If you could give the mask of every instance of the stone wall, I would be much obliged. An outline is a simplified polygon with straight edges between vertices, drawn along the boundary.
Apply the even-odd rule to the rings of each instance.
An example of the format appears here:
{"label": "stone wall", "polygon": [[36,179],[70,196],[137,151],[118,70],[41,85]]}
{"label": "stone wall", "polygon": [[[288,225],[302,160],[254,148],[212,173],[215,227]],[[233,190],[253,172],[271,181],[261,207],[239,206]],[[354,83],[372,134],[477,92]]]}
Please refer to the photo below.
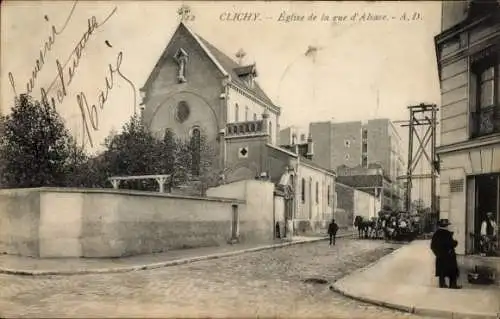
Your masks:
{"label": "stone wall", "polygon": [[337,203],[337,207],[338,211],[339,209],[345,212],[353,214],[354,212],[354,189],[352,188],[339,183],[336,183]]}
{"label": "stone wall", "polygon": [[377,217],[379,212],[382,208],[379,200],[375,197],[365,192],[358,190],[354,190],[354,211],[355,215],[360,215],[367,219],[371,219],[373,217]]}
{"label": "stone wall", "polygon": [[40,209],[40,196],[39,192],[35,192],[28,189],[19,189],[21,190],[0,191],[0,253],[17,254],[28,256],[37,256],[39,249],[39,231]]}
{"label": "stone wall", "polygon": [[255,180],[244,180],[211,188],[207,190],[207,195],[219,197],[230,197],[245,201],[245,209],[241,209],[239,215],[239,238],[240,242],[266,242],[273,239],[275,221],[273,205],[274,195],[274,185],[270,182]]}
{"label": "stone wall", "polygon": [[245,202],[238,199],[204,198],[144,192],[128,191],[76,189],[38,188],[39,189],[5,190],[0,191],[0,253],[16,254],[37,257],[113,257],[160,252],[172,249],[220,245],[226,243],[231,237],[232,206],[237,205],[240,212],[245,212]]}
{"label": "stone wall", "polygon": [[338,221],[339,226],[345,226],[351,227],[353,224],[353,217],[359,215],[366,219],[378,216],[378,213],[381,209],[381,201],[368,193],[362,191],[340,183],[336,183],[337,201],[336,218]]}

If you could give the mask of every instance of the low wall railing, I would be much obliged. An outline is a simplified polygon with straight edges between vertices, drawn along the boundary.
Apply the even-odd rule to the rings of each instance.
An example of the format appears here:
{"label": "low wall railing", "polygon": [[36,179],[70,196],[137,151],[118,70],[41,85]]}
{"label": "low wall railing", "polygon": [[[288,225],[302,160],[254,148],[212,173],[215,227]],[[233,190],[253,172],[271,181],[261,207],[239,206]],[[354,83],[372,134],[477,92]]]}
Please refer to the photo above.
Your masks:
{"label": "low wall railing", "polygon": [[264,122],[261,120],[257,121],[250,121],[234,123],[228,123],[226,126],[226,136],[244,135],[248,134],[265,133],[266,131],[264,126]]}

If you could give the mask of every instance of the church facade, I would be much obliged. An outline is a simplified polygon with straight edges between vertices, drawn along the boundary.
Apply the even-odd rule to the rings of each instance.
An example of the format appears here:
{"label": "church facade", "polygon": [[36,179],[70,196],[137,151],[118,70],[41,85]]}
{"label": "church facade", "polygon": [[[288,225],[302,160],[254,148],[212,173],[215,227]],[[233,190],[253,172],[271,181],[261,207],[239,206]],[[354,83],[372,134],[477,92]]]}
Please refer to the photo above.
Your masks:
{"label": "church facade", "polygon": [[[182,139],[195,141],[203,135],[218,155],[212,165],[222,172],[222,184],[251,179],[265,179],[275,184],[275,205],[274,218],[280,234],[314,231],[325,227],[334,214],[336,205],[335,190],[335,173],[319,166],[311,160],[314,152],[312,139],[301,145],[278,145],[279,123],[281,109],[273,103],[255,80],[258,75],[256,64],[245,65],[234,60],[192,31],[185,23],[180,23],[152,71],[141,91],[143,95],[143,105],[142,118],[145,125],[160,138],[168,128]],[[240,58],[245,54],[240,50],[235,56]]]}
{"label": "church facade", "polygon": [[219,161],[213,164],[220,168],[224,168],[220,135],[226,128],[226,124],[262,120],[263,114],[267,113],[267,120],[272,143],[275,143],[279,125],[280,108],[273,103],[256,82],[257,72],[256,65],[243,65],[239,64],[189,29],[184,23],[180,24],[156,64],[141,91],[143,95],[143,122],[156,134],[162,136],[166,129],[170,129],[179,137],[185,140],[198,138],[201,134],[205,136],[210,144],[219,156]]}

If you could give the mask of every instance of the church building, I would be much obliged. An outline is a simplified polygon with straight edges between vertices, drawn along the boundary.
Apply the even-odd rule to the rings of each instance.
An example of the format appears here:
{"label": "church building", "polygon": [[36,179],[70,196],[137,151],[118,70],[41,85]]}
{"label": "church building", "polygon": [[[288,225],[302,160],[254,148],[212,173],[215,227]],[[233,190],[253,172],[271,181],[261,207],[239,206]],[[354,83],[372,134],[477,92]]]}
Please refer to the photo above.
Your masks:
{"label": "church building", "polygon": [[168,128],[178,137],[195,142],[203,135],[217,155],[213,164],[214,170],[222,171],[223,183],[228,183],[252,179],[265,179],[275,184],[276,219],[282,229],[300,229],[304,232],[325,227],[334,214],[336,205],[335,190],[335,173],[319,166],[311,160],[314,152],[312,138],[305,145],[292,145],[278,146],[279,122],[281,110],[266,94],[256,81],[258,72],[256,63],[243,64],[244,51],[239,50],[235,55],[239,62],[232,59],[190,29],[185,23],[180,23],[141,90],[143,101],[142,119],[145,125],[160,138]]}
{"label": "church building", "polygon": [[[184,23],[180,23],[141,90],[144,105],[143,114],[144,123],[154,132],[162,136],[167,128],[172,130],[181,139],[197,139],[202,133],[219,155],[221,151],[220,135],[226,128],[226,124],[263,120],[263,113],[268,114],[266,119],[271,143],[275,143],[279,125],[280,110],[263,91],[255,80],[258,74],[255,64],[245,65],[236,62],[204,39],[190,30]],[[223,165],[222,156],[217,164],[220,169]],[[242,60],[244,52],[240,50],[237,55]]]}

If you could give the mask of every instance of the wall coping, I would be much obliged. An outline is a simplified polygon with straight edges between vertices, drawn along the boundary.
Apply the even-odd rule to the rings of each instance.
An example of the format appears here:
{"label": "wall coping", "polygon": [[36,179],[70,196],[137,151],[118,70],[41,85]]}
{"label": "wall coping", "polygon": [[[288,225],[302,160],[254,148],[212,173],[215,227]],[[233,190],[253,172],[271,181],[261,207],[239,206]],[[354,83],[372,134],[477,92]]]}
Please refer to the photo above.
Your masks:
{"label": "wall coping", "polygon": [[132,190],[125,190],[121,189],[117,190],[113,189],[95,188],[96,189],[86,188],[74,188],[52,187],[40,187],[38,188],[20,188],[0,189],[0,195],[13,191],[35,192],[44,193],[42,192],[65,193],[91,193],[106,194],[117,195],[140,196],[158,197],[176,199],[182,199],[220,202],[238,204],[246,204],[245,200],[229,198],[215,197],[202,197],[183,195],[175,195],[167,193],[152,192]]}

